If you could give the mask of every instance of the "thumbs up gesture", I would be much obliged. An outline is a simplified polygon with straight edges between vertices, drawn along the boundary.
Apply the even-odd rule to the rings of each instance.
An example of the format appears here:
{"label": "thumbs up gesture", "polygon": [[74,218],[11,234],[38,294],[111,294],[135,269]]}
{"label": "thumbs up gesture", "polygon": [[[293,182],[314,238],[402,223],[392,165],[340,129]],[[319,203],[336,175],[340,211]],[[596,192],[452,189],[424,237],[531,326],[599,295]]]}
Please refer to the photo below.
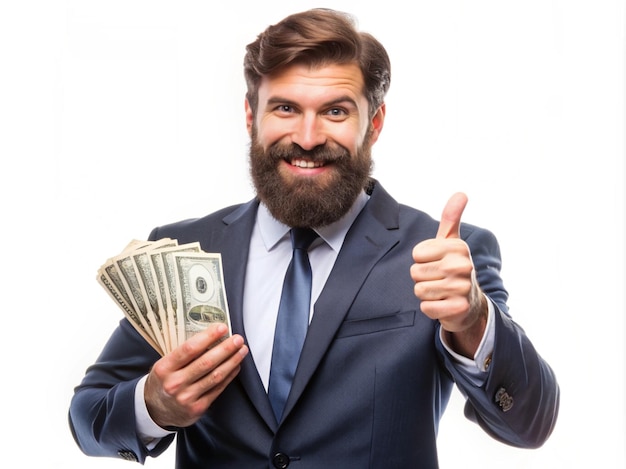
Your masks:
{"label": "thumbs up gesture", "polygon": [[424,314],[439,321],[446,332],[450,345],[458,352],[471,358],[480,343],[486,323],[487,304],[476,280],[473,263],[469,247],[460,237],[461,217],[468,200],[464,193],[456,193],[449,200],[444,208],[436,237],[421,242],[415,246],[412,253],[414,262],[410,269],[410,275],[415,283],[414,293],[421,301],[421,309]]}

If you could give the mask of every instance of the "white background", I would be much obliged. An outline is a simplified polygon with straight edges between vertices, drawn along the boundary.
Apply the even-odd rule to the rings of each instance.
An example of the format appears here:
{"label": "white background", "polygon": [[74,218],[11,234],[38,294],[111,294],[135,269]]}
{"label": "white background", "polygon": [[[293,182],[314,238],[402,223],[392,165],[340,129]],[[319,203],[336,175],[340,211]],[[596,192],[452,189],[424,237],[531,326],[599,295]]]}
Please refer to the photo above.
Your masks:
{"label": "white background", "polygon": [[[384,133],[374,148],[375,175],[396,198],[438,216],[448,196],[463,189],[470,198],[464,220],[492,229],[500,239],[511,310],[557,373],[562,390],[561,416],[551,439],[539,450],[518,450],[494,442],[462,416],[460,395],[456,391],[441,424],[439,441],[441,468],[624,468],[624,3],[616,0],[504,0],[384,2],[332,1],[332,7],[355,13],[362,29],[372,32],[389,48],[393,74]],[[2,240],[1,402],[3,467],[67,468],[129,468],[129,462],[84,457],[71,438],[65,414],[73,391],[122,315],[94,279],[98,267],[133,238],[145,238],[153,226],[206,213],[253,196],[248,176],[241,65],[245,47],[263,28],[290,13],[321,4],[307,1],[220,2],[206,1],[41,1],[4,1],[0,7],[0,125]],[[173,450],[145,464],[150,468],[173,468]]]}

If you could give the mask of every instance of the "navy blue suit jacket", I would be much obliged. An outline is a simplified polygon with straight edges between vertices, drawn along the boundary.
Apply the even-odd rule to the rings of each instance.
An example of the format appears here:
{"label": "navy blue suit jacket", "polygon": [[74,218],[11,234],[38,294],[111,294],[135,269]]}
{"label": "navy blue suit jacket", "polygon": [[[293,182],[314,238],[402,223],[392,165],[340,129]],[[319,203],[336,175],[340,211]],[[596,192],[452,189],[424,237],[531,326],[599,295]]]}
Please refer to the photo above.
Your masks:
{"label": "navy blue suit jacket", "polygon": [[[489,231],[463,223],[460,234],[470,247],[480,286],[496,307],[496,342],[486,384],[477,388],[456,368],[438,339],[438,323],[422,315],[409,273],[414,245],[437,234],[438,222],[422,212],[397,203],[377,182],[373,182],[369,201],[349,231],[335,265],[316,304],[282,423],[277,423],[251,354],[245,358],[240,373],[197,423],[176,433],[177,468],[273,468],[287,461],[291,469],[370,468],[437,468],[436,436],[439,421],[455,382],[467,398],[465,414],[493,437],[512,446],[539,447],[551,433],[557,416],[559,391],[552,369],[543,361],[523,331],[507,314],[507,294],[499,274],[501,261],[497,241]],[[132,397],[137,380],[147,373],[159,357],[124,318],[77,389],[70,404],[70,427],[80,448],[88,455],[135,458],[142,463],[148,455],[157,457],[173,440],[173,436],[164,439],[150,452],[137,437]],[[258,203],[255,199],[247,204],[227,208],[206,217],[155,228],[149,239],[174,238],[181,243],[199,241],[204,251],[221,253],[233,332],[244,335],[242,304],[247,252]]]}

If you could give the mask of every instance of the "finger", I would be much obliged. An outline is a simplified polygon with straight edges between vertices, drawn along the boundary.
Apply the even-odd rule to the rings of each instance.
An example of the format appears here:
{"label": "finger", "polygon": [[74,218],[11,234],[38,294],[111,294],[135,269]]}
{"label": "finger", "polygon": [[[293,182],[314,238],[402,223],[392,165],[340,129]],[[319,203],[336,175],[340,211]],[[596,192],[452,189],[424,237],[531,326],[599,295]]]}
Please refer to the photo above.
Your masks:
{"label": "finger", "polygon": [[196,381],[201,379],[206,376],[216,372],[219,374],[224,372],[218,370],[230,361],[239,364],[245,355],[244,341],[242,337],[236,334],[232,337],[221,342],[208,350],[202,355],[189,364],[188,371],[190,378]]}
{"label": "finger", "polygon": [[463,315],[464,318],[469,306],[467,300],[461,297],[455,297],[443,300],[431,300],[421,301],[420,306],[421,312],[430,318],[439,320],[442,324],[446,323],[445,329],[451,331],[456,329],[458,325],[454,326],[446,325],[455,322],[463,321],[454,319]]}
{"label": "finger", "polygon": [[221,382],[206,389],[202,395],[198,397],[197,404],[198,402],[198,411],[195,418],[200,418],[215,400],[234,379],[238,374],[240,370],[239,365],[233,369],[230,372]]}
{"label": "finger", "polygon": [[441,255],[439,251],[434,251],[433,254],[417,252],[414,256],[415,263],[409,268],[410,275],[414,282],[419,283],[429,281],[440,280],[444,278],[444,274],[441,269]]}
{"label": "finger", "polygon": [[[216,363],[207,370],[205,368],[205,374],[194,383],[199,387],[199,394],[205,394],[214,390],[222,391],[238,373],[242,362],[248,352],[247,345],[240,348],[235,349],[233,353],[224,357],[219,363]],[[243,338],[240,343],[243,344]]]}
{"label": "finger", "polygon": [[209,348],[223,338],[228,331],[227,325],[220,323],[221,324],[211,325],[201,332],[193,336],[171,352],[168,356],[173,369],[180,369],[188,364],[204,353]]}
{"label": "finger", "polygon": [[461,192],[457,192],[448,201],[443,211],[439,227],[436,238],[460,238],[460,231],[461,217],[468,201],[467,196]]}

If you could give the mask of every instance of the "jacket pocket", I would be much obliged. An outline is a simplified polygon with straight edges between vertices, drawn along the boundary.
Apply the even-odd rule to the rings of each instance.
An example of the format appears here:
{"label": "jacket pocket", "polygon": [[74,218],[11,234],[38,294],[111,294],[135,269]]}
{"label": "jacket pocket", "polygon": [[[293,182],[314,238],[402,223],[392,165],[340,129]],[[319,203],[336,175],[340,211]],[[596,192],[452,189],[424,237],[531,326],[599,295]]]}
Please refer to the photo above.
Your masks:
{"label": "jacket pocket", "polygon": [[400,328],[413,326],[415,322],[416,310],[401,312],[388,315],[375,317],[364,319],[345,320],[338,331],[336,338],[341,338],[346,337],[373,333]]}

